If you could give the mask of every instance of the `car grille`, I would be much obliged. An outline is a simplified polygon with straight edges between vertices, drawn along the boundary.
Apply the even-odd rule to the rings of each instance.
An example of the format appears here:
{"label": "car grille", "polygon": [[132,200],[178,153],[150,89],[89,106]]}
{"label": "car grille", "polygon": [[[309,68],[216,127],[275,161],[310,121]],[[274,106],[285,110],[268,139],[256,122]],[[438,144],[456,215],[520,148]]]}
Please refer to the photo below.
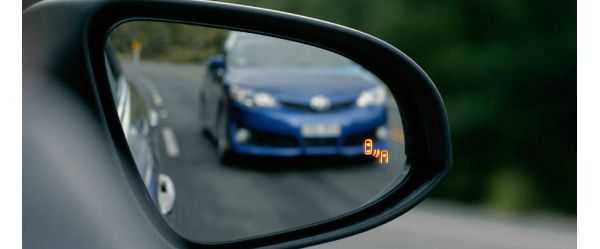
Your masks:
{"label": "car grille", "polygon": [[252,134],[248,144],[267,146],[288,147],[297,147],[299,144],[296,138],[292,136],[280,135],[271,133],[252,130],[251,133]]}
{"label": "car grille", "polygon": [[306,138],[305,141],[305,145],[308,147],[331,146],[335,146],[337,143],[337,138]]}
{"label": "car grille", "polygon": [[344,102],[336,103],[332,104],[328,109],[322,111],[316,110],[315,110],[309,106],[311,105],[299,103],[285,102],[281,103],[283,107],[284,107],[301,111],[309,112],[313,112],[317,113],[322,112],[333,112],[340,111],[346,109],[352,108],[356,102],[352,101],[347,101],[349,102]]}

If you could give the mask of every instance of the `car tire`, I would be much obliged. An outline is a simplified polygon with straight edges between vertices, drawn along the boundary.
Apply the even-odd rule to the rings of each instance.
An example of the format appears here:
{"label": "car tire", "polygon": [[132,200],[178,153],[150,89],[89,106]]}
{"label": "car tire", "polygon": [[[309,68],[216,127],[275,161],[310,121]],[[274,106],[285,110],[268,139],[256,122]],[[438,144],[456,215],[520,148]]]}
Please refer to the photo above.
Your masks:
{"label": "car tire", "polygon": [[199,108],[200,112],[199,113],[199,117],[200,127],[202,135],[208,138],[210,138],[210,132],[207,120],[206,101],[205,101],[203,96],[201,96],[200,99],[199,104]]}
{"label": "car tire", "polygon": [[222,110],[219,114],[216,133],[216,139],[215,137],[216,142],[219,159],[221,163],[226,164],[230,164],[235,162],[238,156],[231,150],[230,137],[229,129],[227,127],[229,120],[228,115],[226,111]]}

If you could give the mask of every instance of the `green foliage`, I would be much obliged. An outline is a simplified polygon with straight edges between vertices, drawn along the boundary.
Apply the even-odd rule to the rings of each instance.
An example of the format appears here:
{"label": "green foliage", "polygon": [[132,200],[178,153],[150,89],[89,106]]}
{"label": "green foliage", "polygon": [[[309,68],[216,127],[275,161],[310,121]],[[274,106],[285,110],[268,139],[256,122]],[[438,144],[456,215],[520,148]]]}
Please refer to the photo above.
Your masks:
{"label": "green foliage", "polygon": [[511,166],[500,167],[492,174],[488,183],[487,190],[488,195],[485,201],[490,208],[497,211],[506,212],[518,212],[533,208],[537,205],[540,191],[535,189],[535,187],[531,179],[527,173],[523,171],[523,167],[517,167],[510,165]]}
{"label": "green foliage", "polygon": [[453,1],[434,0],[430,1],[354,0],[334,1],[316,0],[294,1],[264,0],[236,0],[231,2],[286,11],[334,22],[372,34],[399,48],[422,66],[437,85],[446,103],[451,127],[455,159],[453,172],[435,194],[440,197],[487,205],[497,210],[509,211],[523,211],[543,209],[575,214],[576,207],[576,1],[469,0]]}
{"label": "green foliage", "polygon": [[132,54],[131,44],[133,40],[137,40],[141,42],[143,46],[141,54],[142,60],[147,60],[177,63],[203,63],[207,57],[219,53],[227,32],[223,30],[181,24],[175,25],[170,23],[141,21],[134,21],[123,24],[115,29],[110,35],[109,42],[116,53],[124,57],[131,58]]}

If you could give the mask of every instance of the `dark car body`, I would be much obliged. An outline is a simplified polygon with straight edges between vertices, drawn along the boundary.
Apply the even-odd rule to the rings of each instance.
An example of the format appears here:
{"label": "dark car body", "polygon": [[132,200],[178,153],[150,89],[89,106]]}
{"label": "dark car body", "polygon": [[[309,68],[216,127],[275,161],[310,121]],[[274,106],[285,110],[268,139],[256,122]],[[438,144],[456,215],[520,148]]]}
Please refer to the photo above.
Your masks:
{"label": "dark car body", "polygon": [[[363,154],[363,141],[368,138],[375,139],[376,144],[383,147],[387,142],[387,109],[384,88],[378,79],[357,64],[333,53],[306,45],[247,33],[231,32],[226,42],[224,55],[211,58],[207,64],[207,73],[200,92],[201,117],[205,130],[216,138],[219,149],[226,153],[274,156],[329,155],[356,156]],[[364,92],[378,91],[379,97],[377,104],[359,106],[357,101]],[[240,99],[240,95],[254,95],[245,99]],[[306,56],[306,63],[296,57]],[[267,103],[259,106],[259,101]],[[293,51],[286,54],[283,50]],[[275,46],[282,46],[278,51]]]}
{"label": "dark car body", "polygon": [[128,144],[140,175],[153,201],[158,205],[158,194],[159,190],[157,161],[155,157],[152,135],[153,130],[150,121],[150,112],[146,101],[136,86],[128,81],[117,59],[111,49],[107,47],[106,52],[106,61],[110,86],[117,111]]}

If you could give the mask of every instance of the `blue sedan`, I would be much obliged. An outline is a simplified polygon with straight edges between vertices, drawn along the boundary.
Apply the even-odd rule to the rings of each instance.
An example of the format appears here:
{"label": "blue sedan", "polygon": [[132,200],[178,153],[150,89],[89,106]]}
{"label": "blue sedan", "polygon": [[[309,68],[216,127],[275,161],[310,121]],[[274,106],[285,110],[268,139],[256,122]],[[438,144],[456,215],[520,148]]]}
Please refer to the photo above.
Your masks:
{"label": "blue sedan", "polygon": [[363,155],[363,141],[368,138],[374,139],[376,147],[387,146],[387,126],[386,89],[380,81],[370,73],[354,62],[332,52],[295,42],[240,32],[231,32],[225,43],[223,55],[214,56],[208,60],[206,77],[200,91],[200,112],[203,131],[215,139],[221,161],[228,161],[239,154],[289,157],[307,155],[331,155],[354,156]]}

